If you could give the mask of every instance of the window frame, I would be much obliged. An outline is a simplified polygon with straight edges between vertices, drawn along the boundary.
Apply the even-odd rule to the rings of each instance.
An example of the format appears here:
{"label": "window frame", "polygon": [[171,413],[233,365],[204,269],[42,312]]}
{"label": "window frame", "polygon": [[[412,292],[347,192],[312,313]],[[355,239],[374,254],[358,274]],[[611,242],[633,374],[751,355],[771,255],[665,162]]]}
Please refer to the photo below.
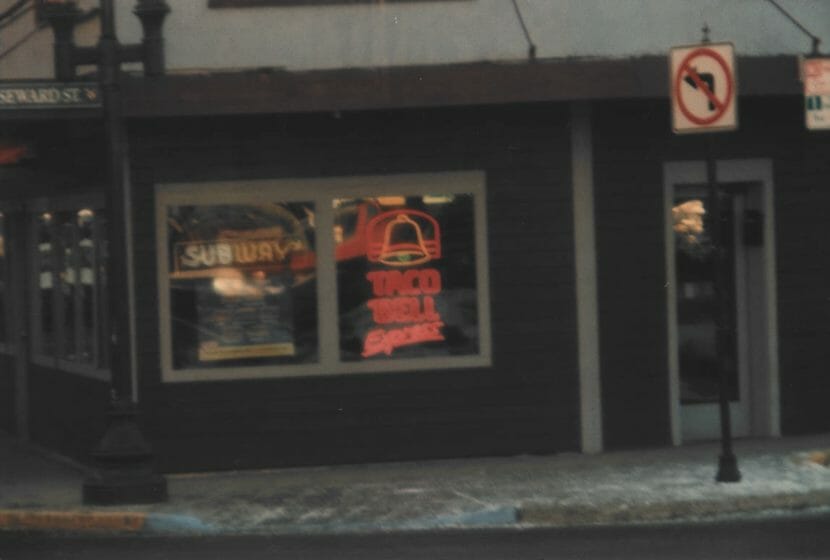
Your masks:
{"label": "window frame", "polygon": [[[160,360],[162,382],[185,382],[394,372],[437,369],[484,367],[492,365],[492,353],[487,238],[485,174],[482,170],[457,172],[315,178],[229,181],[197,183],[165,183],[156,185],[156,232]],[[193,205],[296,202],[313,202],[315,207],[317,271],[318,362],[299,364],[173,369],[167,211],[168,206]],[[341,361],[334,236],[320,233],[333,232],[334,224],[333,200],[337,198],[379,196],[386,195],[469,194],[473,196],[474,241],[477,299],[479,346],[478,354],[458,356],[419,357],[351,362]]]}
{"label": "window frame", "polygon": [[[34,364],[103,381],[110,381],[110,368],[100,366],[108,360],[108,349],[99,342],[107,339],[107,309],[108,305],[106,289],[100,283],[100,276],[94,272],[95,284],[93,307],[93,330],[95,354],[92,362],[83,362],[68,359],[56,351],[52,356],[42,351],[43,330],[41,316],[42,303],[39,292],[40,266],[37,226],[38,217],[45,212],[76,212],[85,208],[93,209],[97,213],[103,213],[105,208],[104,198],[99,195],[78,195],[61,197],[37,199],[27,204],[27,220],[29,283],[29,310],[30,339],[29,343],[30,359]],[[54,290],[52,300],[56,337],[56,343],[65,339],[62,304],[57,303],[60,299]],[[95,231],[99,239],[106,242],[106,231],[96,220]],[[53,289],[60,287],[61,282],[53,266]],[[79,321],[76,315],[72,329],[77,329]],[[51,258],[57,258],[53,251]],[[77,303],[78,295],[74,294]]]}

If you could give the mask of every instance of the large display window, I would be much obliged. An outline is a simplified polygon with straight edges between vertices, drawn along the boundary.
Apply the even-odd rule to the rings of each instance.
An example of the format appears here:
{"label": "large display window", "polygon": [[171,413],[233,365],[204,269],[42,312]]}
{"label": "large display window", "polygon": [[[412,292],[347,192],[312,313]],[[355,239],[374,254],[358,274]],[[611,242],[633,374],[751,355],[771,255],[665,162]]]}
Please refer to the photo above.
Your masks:
{"label": "large display window", "polygon": [[164,382],[350,373],[479,366],[491,363],[486,254],[485,193],[483,172],[286,180],[207,184],[158,185],[157,201],[162,369]]}
{"label": "large display window", "polygon": [[174,369],[229,367],[264,364],[311,363],[318,361],[316,274],[314,243],[314,203],[299,201],[234,204],[172,205],[167,208],[172,353],[172,364]]}
{"label": "large display window", "polygon": [[32,244],[30,249],[31,277],[35,285],[31,287],[30,297],[32,358],[35,362],[101,379],[108,379],[108,321],[105,302],[107,301],[105,220],[101,201],[89,198],[38,201],[31,206],[30,227]]}

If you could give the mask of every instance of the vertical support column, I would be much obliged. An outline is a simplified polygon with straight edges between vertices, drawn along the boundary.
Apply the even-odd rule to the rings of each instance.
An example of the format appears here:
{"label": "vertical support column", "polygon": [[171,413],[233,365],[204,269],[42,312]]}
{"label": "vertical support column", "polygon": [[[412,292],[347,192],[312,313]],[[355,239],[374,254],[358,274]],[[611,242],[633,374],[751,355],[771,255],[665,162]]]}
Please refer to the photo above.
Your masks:
{"label": "vertical support column", "polygon": [[12,338],[15,354],[15,405],[16,435],[22,441],[28,441],[30,437],[29,430],[29,393],[28,389],[29,333],[29,320],[27,308],[27,296],[32,284],[28,272],[26,250],[28,237],[26,215],[20,207],[9,213],[11,218],[8,230],[11,243],[10,249],[11,295],[10,301],[13,318],[12,323],[13,327]]}
{"label": "vertical support column", "polygon": [[576,278],[576,306],[577,314],[580,402],[581,445],[583,453],[596,453],[602,451],[603,445],[600,371],[596,245],[595,240],[593,162],[591,124],[591,107],[589,102],[576,102],[571,105],[571,146]]}

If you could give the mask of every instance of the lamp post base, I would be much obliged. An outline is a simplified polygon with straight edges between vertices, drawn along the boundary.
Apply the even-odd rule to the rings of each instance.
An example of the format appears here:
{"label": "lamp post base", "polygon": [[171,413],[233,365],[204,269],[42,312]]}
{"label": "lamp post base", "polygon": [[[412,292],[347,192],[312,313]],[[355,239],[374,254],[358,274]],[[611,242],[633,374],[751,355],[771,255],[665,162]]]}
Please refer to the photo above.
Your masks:
{"label": "lamp post base", "polygon": [[738,467],[737,460],[734,454],[722,454],[719,458],[718,472],[716,478],[716,482],[739,482],[741,479],[741,475]]}
{"label": "lamp post base", "polygon": [[93,452],[94,468],[83,484],[83,504],[104,505],[154,503],[166,501],[168,497],[166,479],[153,471],[153,453],[138,427],[135,406],[131,401],[122,399],[113,403],[112,409],[108,413],[109,423],[106,433],[98,446]]}

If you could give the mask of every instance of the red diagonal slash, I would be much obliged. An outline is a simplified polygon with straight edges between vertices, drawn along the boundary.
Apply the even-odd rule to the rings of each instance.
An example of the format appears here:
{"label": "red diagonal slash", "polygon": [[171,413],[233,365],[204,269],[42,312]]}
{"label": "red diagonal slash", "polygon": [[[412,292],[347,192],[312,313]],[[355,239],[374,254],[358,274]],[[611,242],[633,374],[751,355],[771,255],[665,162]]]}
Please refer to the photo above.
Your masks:
{"label": "red diagonal slash", "polygon": [[706,96],[711,103],[717,108],[719,112],[723,112],[725,108],[724,104],[722,103],[702,80],[694,68],[693,68],[687,63],[684,69],[692,79],[696,85]]}
{"label": "red diagonal slash", "polygon": [[[698,47],[688,53],[678,66],[674,76],[672,88],[673,98],[676,102],[676,107],[689,122],[702,127],[715,123],[722,118],[733,102],[733,94],[734,86],[732,82],[731,69],[724,58],[713,49],[705,47]],[[722,71],[724,76],[724,95],[723,100],[719,100],[691,66],[691,62],[699,57],[708,57],[715,61]],[[703,93],[716,110],[706,117],[697,115],[691,112],[684,102],[683,88],[684,78],[687,74],[691,80]]]}

